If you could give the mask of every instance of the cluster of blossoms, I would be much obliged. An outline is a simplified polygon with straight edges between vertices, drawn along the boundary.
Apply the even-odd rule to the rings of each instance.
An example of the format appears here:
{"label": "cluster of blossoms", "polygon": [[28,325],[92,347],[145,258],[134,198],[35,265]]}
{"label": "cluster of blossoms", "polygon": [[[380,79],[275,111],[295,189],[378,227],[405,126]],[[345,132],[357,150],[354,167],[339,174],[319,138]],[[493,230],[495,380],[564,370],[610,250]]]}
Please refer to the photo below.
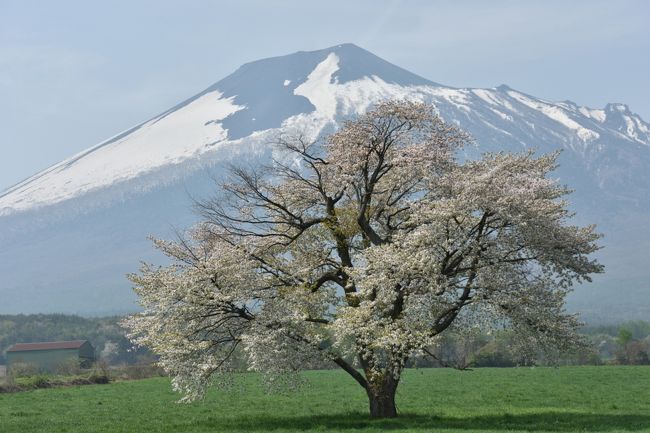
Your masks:
{"label": "cluster of blossoms", "polygon": [[460,164],[453,156],[470,138],[465,133],[439,119],[430,106],[414,102],[390,101],[348,123],[321,143],[307,143],[300,137],[282,138],[278,144],[282,158],[260,171],[233,170],[231,180],[222,186],[220,195],[198,206],[205,221],[178,242],[155,241],[159,249],[176,261],[173,266],[154,269],[147,267],[132,277],[144,311],[126,322],[136,343],[147,345],[160,355],[161,365],[175,376],[174,385],[190,399],[199,398],[213,375],[230,371],[235,356],[245,357],[250,367],[279,379],[319,358],[343,368],[364,387],[377,414],[391,415],[391,402],[406,360],[435,343],[445,329],[484,328],[497,323],[513,326],[528,347],[564,349],[577,343],[576,318],[563,312],[564,297],[572,284],[602,270],[588,255],[597,249],[595,228],[570,226],[565,200],[566,190],[547,176],[555,168],[556,154],[536,158],[531,154],[487,154],[481,159]]}

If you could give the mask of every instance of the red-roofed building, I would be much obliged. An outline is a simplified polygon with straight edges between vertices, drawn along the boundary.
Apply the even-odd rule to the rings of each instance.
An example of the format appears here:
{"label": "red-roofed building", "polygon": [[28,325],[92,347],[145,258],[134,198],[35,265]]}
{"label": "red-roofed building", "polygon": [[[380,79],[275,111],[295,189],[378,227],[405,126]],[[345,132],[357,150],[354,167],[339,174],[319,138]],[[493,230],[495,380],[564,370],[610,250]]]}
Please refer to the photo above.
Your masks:
{"label": "red-roofed building", "polygon": [[6,353],[7,362],[7,366],[9,370],[17,364],[26,364],[32,366],[39,371],[50,372],[54,372],[58,369],[70,364],[72,362],[79,362],[80,366],[85,367],[90,366],[95,359],[95,351],[92,345],[86,340],[77,340],[73,341],[44,342],[32,343],[18,343],[9,348]]}

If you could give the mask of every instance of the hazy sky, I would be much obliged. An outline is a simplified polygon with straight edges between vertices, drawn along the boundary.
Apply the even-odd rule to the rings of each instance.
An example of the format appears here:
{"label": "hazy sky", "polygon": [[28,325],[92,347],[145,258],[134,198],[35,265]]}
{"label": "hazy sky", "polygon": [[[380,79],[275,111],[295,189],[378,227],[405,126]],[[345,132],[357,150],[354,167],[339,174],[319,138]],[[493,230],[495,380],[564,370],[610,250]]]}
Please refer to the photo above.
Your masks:
{"label": "hazy sky", "polygon": [[571,100],[579,104],[602,108],[607,102],[623,102],[650,121],[650,2],[646,0],[600,1],[378,1],[185,1],[0,0],[0,191],[42,169],[153,116],[214,83],[248,61],[304,50],[314,50],[346,42],[355,43],[387,60],[433,81],[459,87],[492,87],[505,83],[519,90],[549,100]]}

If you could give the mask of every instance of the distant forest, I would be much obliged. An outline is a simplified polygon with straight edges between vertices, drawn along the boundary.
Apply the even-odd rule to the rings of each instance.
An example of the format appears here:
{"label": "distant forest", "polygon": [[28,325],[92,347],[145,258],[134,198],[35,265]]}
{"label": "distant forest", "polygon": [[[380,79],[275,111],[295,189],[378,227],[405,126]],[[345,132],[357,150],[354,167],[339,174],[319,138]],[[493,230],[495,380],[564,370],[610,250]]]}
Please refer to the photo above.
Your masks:
{"label": "distant forest", "polygon": [[118,316],[95,318],[87,318],[74,315],[54,314],[37,314],[35,315],[0,315],[0,364],[5,364],[5,352],[12,345],[16,343],[41,342],[68,340],[88,340],[95,348],[97,358],[114,365],[150,362],[153,358],[146,349],[135,348],[126,337],[124,329],[120,327],[119,322],[122,318]]}
{"label": "distant forest", "polygon": [[[151,363],[156,359],[147,349],[134,347],[126,337],[124,329],[119,325],[120,316],[93,318],[59,314],[39,314],[35,315],[0,315],[0,365],[5,363],[5,352],[14,343],[88,339],[96,350],[96,357],[111,365]],[[442,340],[439,346],[430,349],[430,353],[412,360],[411,365],[425,367],[445,366],[458,368],[485,367],[504,367],[522,365],[546,365],[546,361],[540,357],[533,359],[525,358],[512,350],[514,346],[511,333],[506,330],[490,334],[476,333],[459,335],[449,332]],[[585,326],[582,330],[588,343],[587,347],[578,353],[566,356],[560,360],[562,364],[650,364],[650,321],[629,321],[614,325]],[[329,368],[326,364],[305,367],[310,368]]]}

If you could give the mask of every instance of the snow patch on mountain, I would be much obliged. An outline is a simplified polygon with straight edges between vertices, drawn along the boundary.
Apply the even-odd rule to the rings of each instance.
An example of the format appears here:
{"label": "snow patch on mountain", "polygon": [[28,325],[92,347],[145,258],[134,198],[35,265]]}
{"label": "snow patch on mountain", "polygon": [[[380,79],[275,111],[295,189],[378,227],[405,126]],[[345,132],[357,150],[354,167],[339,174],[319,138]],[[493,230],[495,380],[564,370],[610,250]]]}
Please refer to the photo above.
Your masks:
{"label": "snow patch on mountain", "polygon": [[590,109],[586,107],[580,107],[579,112],[585,116],[596,120],[601,123],[605,122],[606,116],[605,111],[601,109]]}
{"label": "snow patch on mountain", "polygon": [[137,127],[129,134],[109,140],[76,155],[14,186],[0,196],[0,215],[33,207],[43,204],[54,204],[137,176],[160,167],[179,163],[190,158],[194,158],[218,145],[227,138],[227,132],[222,126],[220,121],[245,107],[233,104],[232,98],[223,98],[219,92],[215,91],[206,94],[170,115],[161,115]]}
{"label": "snow patch on mountain", "polygon": [[306,81],[294,89],[294,94],[306,97],[315,107],[317,112],[324,118],[333,121],[336,114],[336,98],[332,93],[332,76],[339,68],[338,64],[339,60],[338,56],[334,53],[330,53],[325,60],[318,64],[314,70],[309,74]]}
{"label": "snow patch on mountain", "polygon": [[294,89],[294,95],[306,97],[315,108],[313,112],[303,113],[290,117],[283,123],[282,128],[306,133],[312,139],[317,137],[327,125],[335,124],[338,118],[361,114],[366,111],[374,104],[382,100],[391,99],[422,99],[421,90],[430,91],[435,87],[423,86],[402,85],[387,82],[375,75],[362,77],[356,80],[340,83],[335,74],[340,71],[340,58],[334,53],[330,53],[324,60],[317,65],[304,82]]}
{"label": "snow patch on mountain", "polygon": [[588,141],[595,140],[601,136],[596,132],[586,128],[570,118],[565,112],[566,108],[562,108],[558,106],[543,102],[540,100],[534,100],[516,91],[508,91],[507,94],[523,104],[536,110],[540,111],[548,117],[555,121],[576,132],[579,138],[584,141]]}

